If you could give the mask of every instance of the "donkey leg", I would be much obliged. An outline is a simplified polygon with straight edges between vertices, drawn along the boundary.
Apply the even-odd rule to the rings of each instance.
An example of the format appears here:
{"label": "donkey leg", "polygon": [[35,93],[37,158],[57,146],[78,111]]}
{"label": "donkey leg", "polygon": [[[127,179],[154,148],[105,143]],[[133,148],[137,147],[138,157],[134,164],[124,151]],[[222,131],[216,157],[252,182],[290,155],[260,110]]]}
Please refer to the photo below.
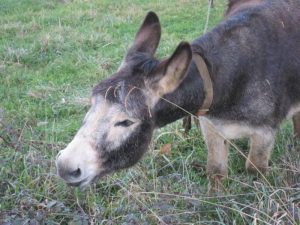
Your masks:
{"label": "donkey leg", "polygon": [[200,123],[201,127],[202,133],[204,137],[208,150],[207,166],[206,167],[207,173],[209,180],[209,193],[220,192],[222,189],[222,183],[223,179],[227,177],[228,173],[228,167],[227,169],[228,159],[228,146],[224,138],[219,135],[217,130],[205,119],[201,119]]}
{"label": "donkey leg", "polygon": [[190,130],[192,125],[191,124],[191,116],[187,116],[183,118],[183,122],[184,134],[187,135],[188,135],[189,131]]}
{"label": "donkey leg", "polygon": [[265,130],[262,132],[256,133],[250,137],[250,150],[246,163],[246,168],[249,173],[256,174],[264,173],[266,172],[268,168],[268,164],[274,144],[275,140],[275,131],[271,130]]}
{"label": "donkey leg", "polygon": [[293,116],[294,134],[294,138],[296,139],[300,139],[300,113],[298,113]]}
{"label": "donkey leg", "polygon": [[200,129],[200,123],[199,118],[195,118],[194,116],[194,124],[196,125],[197,129]]}

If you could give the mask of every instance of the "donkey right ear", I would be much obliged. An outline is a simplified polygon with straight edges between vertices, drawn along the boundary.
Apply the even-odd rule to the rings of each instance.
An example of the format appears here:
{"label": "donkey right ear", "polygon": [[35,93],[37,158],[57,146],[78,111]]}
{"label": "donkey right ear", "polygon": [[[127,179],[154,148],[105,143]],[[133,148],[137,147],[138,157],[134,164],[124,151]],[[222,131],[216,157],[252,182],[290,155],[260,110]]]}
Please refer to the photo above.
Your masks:
{"label": "donkey right ear", "polygon": [[192,59],[192,52],[190,44],[186,42],[181,42],[176,49],[172,56],[168,60],[163,61],[159,64],[157,69],[153,75],[147,78],[147,84],[149,88],[153,94],[160,97],[166,94],[173,92],[180,84],[185,77],[190,64]]}
{"label": "donkey right ear", "polygon": [[153,12],[150,11],[146,16],[139,30],[136,35],[133,45],[130,49],[128,53],[128,54],[132,52],[143,52],[148,53],[152,55],[154,55],[159,44],[160,39],[161,35],[161,28],[158,16]]}

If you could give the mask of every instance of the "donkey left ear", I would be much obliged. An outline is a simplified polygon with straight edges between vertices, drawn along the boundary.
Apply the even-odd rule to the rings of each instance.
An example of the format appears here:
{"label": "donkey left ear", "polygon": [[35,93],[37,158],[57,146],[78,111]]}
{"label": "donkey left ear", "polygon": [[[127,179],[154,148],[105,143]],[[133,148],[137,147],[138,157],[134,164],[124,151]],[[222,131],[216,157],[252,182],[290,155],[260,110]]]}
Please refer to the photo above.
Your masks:
{"label": "donkey left ear", "polygon": [[185,77],[189,66],[192,59],[192,51],[189,43],[185,42],[181,42],[176,49],[172,56],[168,59],[160,64],[154,76],[150,78],[149,85],[150,83],[150,88],[154,91],[156,95],[161,96],[168,93],[172,92],[179,86],[181,82]]}
{"label": "donkey left ear", "polygon": [[135,39],[133,45],[129,50],[127,54],[129,54],[132,52],[145,52],[154,55],[157,48],[158,47],[161,35],[161,29],[160,22],[158,17],[154,12],[150,11],[146,16],[135,37]]}

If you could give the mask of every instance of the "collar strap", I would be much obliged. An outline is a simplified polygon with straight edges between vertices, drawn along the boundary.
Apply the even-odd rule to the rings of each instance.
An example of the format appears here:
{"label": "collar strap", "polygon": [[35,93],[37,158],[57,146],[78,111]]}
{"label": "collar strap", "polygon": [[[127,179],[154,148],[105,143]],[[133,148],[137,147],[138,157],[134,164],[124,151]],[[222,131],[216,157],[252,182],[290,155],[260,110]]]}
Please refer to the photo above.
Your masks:
{"label": "collar strap", "polygon": [[209,110],[210,106],[212,105],[213,97],[213,86],[211,78],[206,64],[203,58],[198,54],[193,54],[193,58],[201,77],[203,81],[204,93],[205,97],[202,105],[196,114],[196,116],[202,116],[206,114]]}

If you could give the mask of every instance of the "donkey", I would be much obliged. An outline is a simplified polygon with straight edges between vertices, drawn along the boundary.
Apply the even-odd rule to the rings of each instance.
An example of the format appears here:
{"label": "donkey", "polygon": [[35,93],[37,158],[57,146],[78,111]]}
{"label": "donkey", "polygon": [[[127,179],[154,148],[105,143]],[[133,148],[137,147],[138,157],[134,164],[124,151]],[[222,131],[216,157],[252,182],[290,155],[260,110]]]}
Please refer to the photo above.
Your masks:
{"label": "donkey", "polygon": [[161,35],[161,27],[157,15],[153,12],[148,13],[137,33],[134,41],[117,72],[94,87],[91,99],[91,107],[84,118],[82,126],[67,147],[58,153],[56,163],[59,176],[71,185],[84,187],[96,179],[112,172],[133,166],[147,151],[154,129],[162,127],[190,114],[200,115],[201,129],[208,148],[207,171],[211,192],[220,190],[223,179],[227,177],[228,140],[245,137],[250,139],[250,149],[245,168],[250,172],[263,173],[268,169],[268,162],[274,143],[276,130],[284,119],[294,117],[295,133],[300,136],[300,28],[300,0],[231,0],[224,20],[211,31],[191,43],[181,42],[169,58],[160,61],[154,57]]}

